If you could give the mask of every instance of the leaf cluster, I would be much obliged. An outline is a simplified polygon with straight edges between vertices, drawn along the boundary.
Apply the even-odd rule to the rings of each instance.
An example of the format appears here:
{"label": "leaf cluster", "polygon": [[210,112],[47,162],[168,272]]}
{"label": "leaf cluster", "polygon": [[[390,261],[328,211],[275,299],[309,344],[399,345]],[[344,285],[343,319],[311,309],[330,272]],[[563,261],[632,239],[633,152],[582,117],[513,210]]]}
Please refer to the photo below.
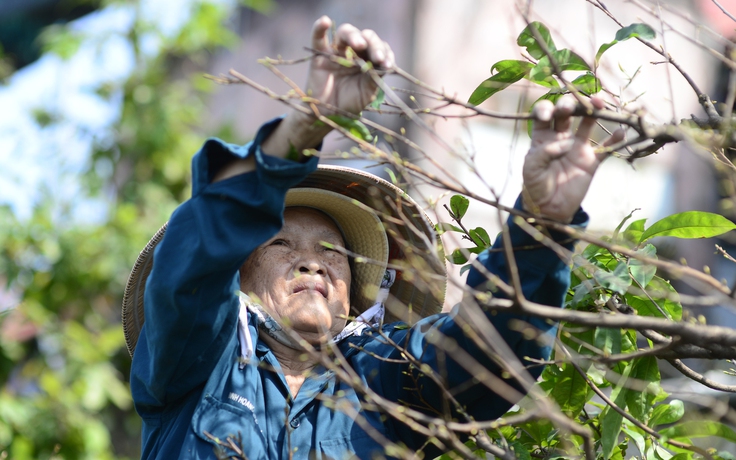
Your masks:
{"label": "leaf cluster", "polygon": [[[662,388],[657,357],[643,352],[658,346],[633,330],[598,327],[582,327],[573,323],[562,322],[558,327],[556,344],[550,361],[537,383],[566,417],[591,429],[597,454],[604,460],[629,458],[632,454],[648,459],[684,459],[701,458],[696,450],[681,447],[693,445],[693,440],[702,437],[719,437],[728,442],[736,443],[736,432],[719,421],[685,417],[685,405],[682,400],[672,399]],[[586,245],[575,257],[564,309],[590,312],[606,312],[663,318],[673,321],[683,321],[683,308],[672,285],[657,274],[657,269],[646,260],[657,260],[657,249],[650,241],[656,237],[707,238],[736,229],[736,225],[722,216],[705,212],[691,211],[668,216],[647,227],[645,219],[635,220],[624,227],[631,217],[627,216],[606,241],[632,249],[637,257],[611,251],[595,244]],[[550,421],[534,417],[526,422],[505,426],[487,433],[496,443],[512,450],[516,458],[578,458],[584,455],[584,439],[564,431]],[[468,210],[468,198],[457,195],[452,197],[450,217],[458,224]],[[505,417],[518,416],[534,408],[535,403],[528,398]],[[468,252],[476,252],[478,246],[448,256],[453,264],[466,264]],[[463,233],[467,238],[486,247],[491,245],[470,238],[469,232],[452,224],[439,224],[442,230]],[[713,458],[733,458],[726,452],[712,452]],[[597,397],[597,390],[608,392],[609,403]],[[475,228],[475,234],[487,232]],[[470,448],[478,447],[471,441]]]}

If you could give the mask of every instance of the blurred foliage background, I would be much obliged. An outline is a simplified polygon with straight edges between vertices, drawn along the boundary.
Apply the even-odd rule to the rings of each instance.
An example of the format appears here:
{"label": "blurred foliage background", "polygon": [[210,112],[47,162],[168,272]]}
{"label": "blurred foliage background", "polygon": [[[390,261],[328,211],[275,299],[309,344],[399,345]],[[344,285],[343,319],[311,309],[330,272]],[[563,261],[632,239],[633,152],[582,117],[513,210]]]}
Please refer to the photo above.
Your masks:
{"label": "blurred foliage background", "polygon": [[[0,459],[101,459],[138,458],[140,449],[140,421],[133,408],[127,381],[130,363],[120,323],[120,305],[126,279],[138,252],[178,204],[189,196],[189,161],[207,135],[226,135],[227,127],[205,133],[199,128],[206,117],[205,104],[213,85],[202,77],[208,60],[216,50],[233,45],[238,37],[227,27],[241,8],[255,8],[264,13],[272,6],[268,0],[224,1],[195,0],[170,2],[173,8],[188,9],[174,31],[163,35],[142,12],[145,4],[163,0],[36,0],[20,3],[12,22],[6,10],[0,23],[0,78],[7,80],[20,68],[48,52],[69,60],[90,40],[103,40],[105,34],[90,36],[67,21],[86,14],[96,14],[109,7],[130,11],[133,18],[121,36],[133,51],[134,69],[126,78],[102,82],[88,89],[120,111],[113,124],[101,132],[87,133],[92,139],[91,154],[77,178],[81,194],[73,200],[95,199],[106,204],[92,222],[73,218],[74,201],[61,200],[51,189],[43,191],[25,218],[9,206],[0,206]],[[36,107],[33,116],[41,136],[63,122],[62,116],[45,107]],[[19,25],[24,20],[28,34],[21,36],[8,29]],[[13,0],[0,8],[11,8]]]}

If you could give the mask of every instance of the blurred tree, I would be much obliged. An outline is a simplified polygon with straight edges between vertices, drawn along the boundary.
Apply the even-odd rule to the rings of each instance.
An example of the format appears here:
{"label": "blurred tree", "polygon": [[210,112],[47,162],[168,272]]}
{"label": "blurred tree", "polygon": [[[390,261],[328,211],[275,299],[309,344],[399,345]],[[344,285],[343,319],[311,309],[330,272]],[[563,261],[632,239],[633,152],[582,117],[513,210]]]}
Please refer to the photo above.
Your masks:
{"label": "blurred tree", "polygon": [[[136,66],[125,82],[104,82],[93,90],[111,103],[122,100],[119,120],[105,132],[93,133],[94,144],[86,171],[79,176],[86,197],[107,200],[107,215],[94,224],[76,222],[70,217],[73,203],[62,203],[48,190],[27,221],[18,219],[8,207],[0,207],[0,459],[76,458],[105,459],[138,457],[140,446],[140,421],[133,409],[127,381],[130,363],[120,325],[120,304],[123,288],[135,255],[189,191],[189,161],[204,137],[198,127],[205,117],[205,103],[211,83],[201,78],[210,55],[219,48],[234,44],[238,38],[226,26],[237,5],[225,2],[190,0],[189,15],[176,32],[166,37],[140,14],[143,1],[108,2],[109,6],[131,8],[135,13],[126,37],[134,52]],[[69,58],[87,37],[65,25],[52,25],[41,34],[43,50]],[[40,129],[63,120],[36,116]],[[255,6],[266,8],[269,3],[260,1]]]}

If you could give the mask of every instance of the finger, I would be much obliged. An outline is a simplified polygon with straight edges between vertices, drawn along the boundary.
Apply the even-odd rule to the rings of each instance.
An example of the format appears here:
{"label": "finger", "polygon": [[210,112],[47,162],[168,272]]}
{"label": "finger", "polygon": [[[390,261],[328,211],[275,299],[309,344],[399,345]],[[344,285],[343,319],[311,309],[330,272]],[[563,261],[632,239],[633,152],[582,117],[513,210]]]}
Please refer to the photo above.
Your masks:
{"label": "finger", "polygon": [[554,106],[549,100],[543,100],[534,105],[532,112],[532,116],[534,120],[533,125],[533,131],[541,131],[550,129],[552,117],[554,110]]}
{"label": "finger", "polygon": [[388,54],[384,66],[385,69],[393,69],[393,68],[395,64],[395,58],[394,53],[391,48],[387,44]]}
{"label": "finger", "polygon": [[[625,139],[625,131],[623,128],[619,128],[612,133],[602,144],[602,147],[606,148],[617,144]],[[606,151],[600,152],[600,151],[595,153],[599,161],[603,161],[612,154],[612,152]]]}
{"label": "finger", "polygon": [[332,24],[331,19],[325,15],[316,20],[313,26],[312,33],[312,48],[318,51],[326,53],[330,52],[330,48],[328,32]]}
{"label": "finger", "polygon": [[602,144],[605,148],[616,144],[624,140],[625,136],[625,129],[619,128],[610,135]]}
{"label": "finger", "polygon": [[556,132],[565,132],[571,129],[572,119],[571,115],[575,111],[576,103],[572,97],[565,96],[560,98],[555,106],[554,115],[554,127]]}
{"label": "finger", "polygon": [[342,24],[337,28],[335,44],[338,50],[341,54],[348,46],[357,51],[363,51],[367,48],[368,44],[362,35],[359,29],[350,24]]}
{"label": "finger", "polygon": [[[596,124],[596,118],[592,117],[583,117],[581,122],[575,135],[575,137],[581,140],[586,141],[589,139],[593,128]],[[595,109],[598,110],[602,109],[605,105],[604,101],[598,97],[593,97],[589,99]]]}
{"label": "finger", "polygon": [[542,149],[544,153],[551,157],[558,157],[563,155],[570,151],[573,147],[576,141],[576,140],[572,138],[568,138],[548,143],[543,146]]}
{"label": "finger", "polygon": [[387,50],[388,45],[382,41],[376,32],[370,29],[362,30],[362,35],[368,45],[367,49],[368,59],[373,62],[376,66],[383,67],[387,58]]}

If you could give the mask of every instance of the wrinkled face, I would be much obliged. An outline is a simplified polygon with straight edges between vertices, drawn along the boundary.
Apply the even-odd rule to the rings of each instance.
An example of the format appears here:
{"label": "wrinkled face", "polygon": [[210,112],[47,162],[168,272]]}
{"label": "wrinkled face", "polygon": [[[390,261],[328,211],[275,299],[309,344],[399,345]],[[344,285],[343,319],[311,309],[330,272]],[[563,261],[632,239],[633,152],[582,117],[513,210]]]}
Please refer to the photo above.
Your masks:
{"label": "wrinkled face", "polygon": [[341,233],[333,221],[322,212],[310,208],[294,207],[285,209],[283,228],[279,233],[256,249],[241,268],[241,291],[256,295],[265,309],[278,321],[291,327],[309,342],[315,344],[322,342],[328,329],[333,337],[344,328],[350,305],[349,299],[351,274],[347,256],[322,245],[322,241],[340,247],[345,246]]}

